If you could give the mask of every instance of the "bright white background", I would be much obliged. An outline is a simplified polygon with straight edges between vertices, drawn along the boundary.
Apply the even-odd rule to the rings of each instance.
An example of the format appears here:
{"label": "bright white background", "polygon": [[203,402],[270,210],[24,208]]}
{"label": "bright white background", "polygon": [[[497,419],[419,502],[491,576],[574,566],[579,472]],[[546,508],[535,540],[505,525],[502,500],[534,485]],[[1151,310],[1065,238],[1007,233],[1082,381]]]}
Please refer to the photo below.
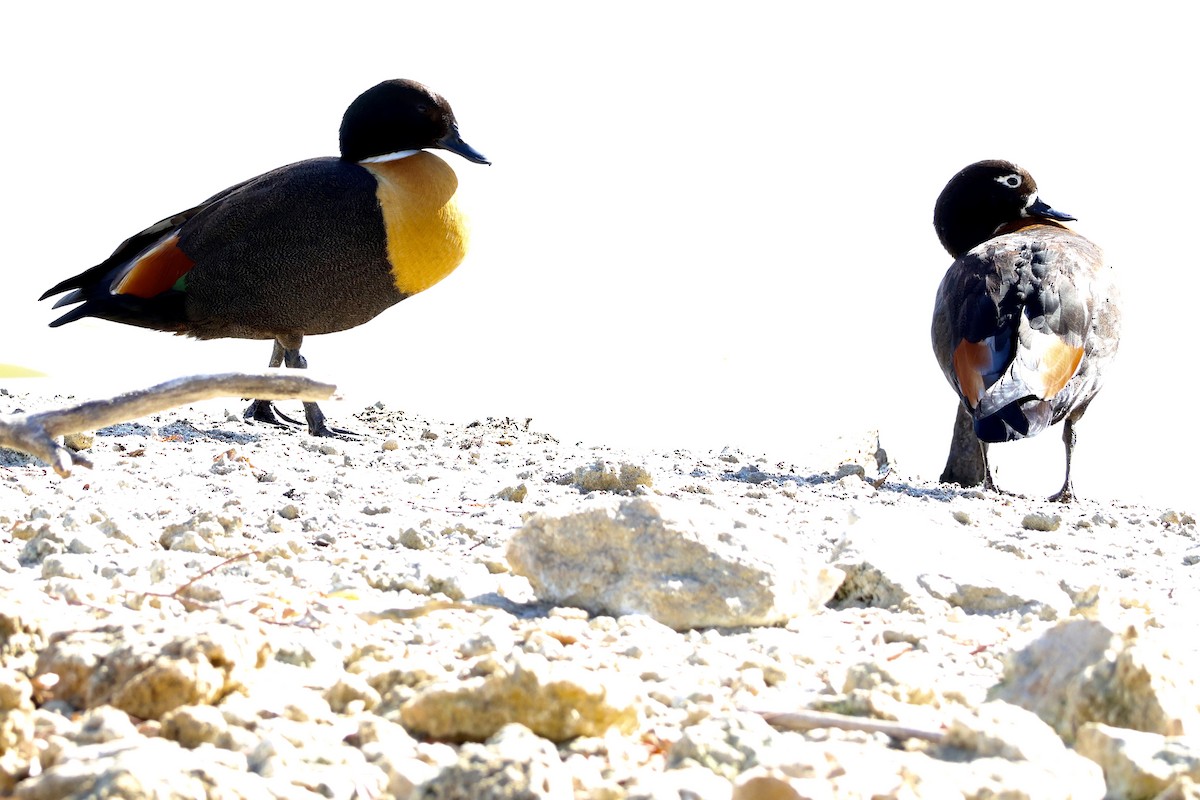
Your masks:
{"label": "bright white background", "polygon": [[[233,3],[20,3],[0,11],[1,140],[4,156],[0,361],[37,368],[85,393],[185,374],[265,366],[268,342],[197,342],[97,321],[47,329],[55,312],[35,298],[53,283],[103,260],[124,237],[237,181],[294,160],[335,153],[339,117],[354,95],[386,77],[415,77],[451,99],[465,139],[495,161],[487,168],[447,155],[460,177],[462,204],[474,220],[473,252],[450,279],[354,331],[305,341],[312,373],[347,386],[352,397],[450,420],[509,414],[565,439],[611,444],[702,448],[732,445],[803,464],[806,449],[837,434],[877,427],[902,472],[935,479],[943,463],[955,399],[932,359],[928,330],[933,293],[949,261],[930,226],[933,201],[950,175],[977,158],[1009,158],[1031,170],[1048,202],[1079,217],[1076,229],[1099,242],[1120,271],[1127,301],[1122,358],[1080,428],[1075,485],[1081,494],[1194,507],[1192,322],[1196,319],[1196,80],[1200,67],[1193,26],[1177,3],[493,3]],[[1057,428],[1034,441],[994,448],[1000,485],[1044,496],[1058,488],[1063,458]],[[355,410],[350,402],[327,408],[335,420]]]}

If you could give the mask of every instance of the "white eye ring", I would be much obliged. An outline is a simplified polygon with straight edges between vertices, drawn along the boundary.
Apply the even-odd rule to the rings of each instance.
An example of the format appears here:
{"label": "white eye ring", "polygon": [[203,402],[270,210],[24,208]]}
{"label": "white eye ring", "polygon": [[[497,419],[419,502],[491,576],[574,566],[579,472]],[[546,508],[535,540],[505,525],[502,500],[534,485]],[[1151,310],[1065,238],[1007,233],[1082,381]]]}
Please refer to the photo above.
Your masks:
{"label": "white eye ring", "polygon": [[999,183],[1010,188],[1018,188],[1021,184],[1021,179],[1019,175],[1015,174],[1010,174],[1002,176],[998,176],[994,179]]}

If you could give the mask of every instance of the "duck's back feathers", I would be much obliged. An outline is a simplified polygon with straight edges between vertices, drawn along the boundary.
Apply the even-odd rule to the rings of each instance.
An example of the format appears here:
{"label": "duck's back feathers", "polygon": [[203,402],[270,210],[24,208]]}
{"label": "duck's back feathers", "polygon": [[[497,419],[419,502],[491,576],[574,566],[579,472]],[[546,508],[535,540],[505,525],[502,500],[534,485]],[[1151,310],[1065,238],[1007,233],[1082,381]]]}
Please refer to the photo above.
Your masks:
{"label": "duck's back feathers", "polygon": [[998,442],[1031,436],[1086,406],[1099,387],[1101,367],[1114,351],[1119,320],[1111,279],[1100,249],[1083,237],[1058,225],[1037,223],[987,241],[958,258],[944,277],[935,302],[934,347],[943,371],[973,415],[977,434],[983,441]]}
{"label": "duck's back feathers", "polygon": [[386,236],[376,197],[376,183],[372,175],[359,165],[335,157],[308,160],[269,172],[205,208],[179,231],[180,248],[202,266],[188,273],[186,287],[189,334],[199,337],[274,338],[282,334],[320,334],[360,325],[403,298],[392,282],[385,244]]}
{"label": "duck's back feathers", "polygon": [[282,167],[224,191],[196,207],[159,222],[127,240],[105,262],[52,288],[43,297],[74,288],[57,305],[83,301],[81,305],[51,324],[59,326],[85,315],[206,338],[223,337],[270,338],[289,333],[327,333],[361,324],[404,297],[395,287],[387,257],[385,230],[376,195],[378,185],[372,173],[358,165],[338,158],[318,158]]}

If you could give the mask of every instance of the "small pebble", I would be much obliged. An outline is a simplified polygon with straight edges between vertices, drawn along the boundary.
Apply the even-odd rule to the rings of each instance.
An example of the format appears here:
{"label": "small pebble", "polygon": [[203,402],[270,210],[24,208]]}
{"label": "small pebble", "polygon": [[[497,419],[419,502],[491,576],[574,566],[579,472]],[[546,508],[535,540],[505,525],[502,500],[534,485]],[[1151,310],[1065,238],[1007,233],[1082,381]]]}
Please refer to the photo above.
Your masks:
{"label": "small pebble", "polygon": [[63,439],[64,445],[71,450],[77,452],[91,448],[93,446],[95,438],[94,434],[90,432],[75,432],[77,433],[64,434]]}
{"label": "small pebble", "polygon": [[1047,532],[1055,531],[1059,528],[1061,521],[1061,517],[1056,514],[1049,514],[1042,512],[1034,512],[1025,515],[1022,521],[1022,527],[1027,530],[1031,530]]}

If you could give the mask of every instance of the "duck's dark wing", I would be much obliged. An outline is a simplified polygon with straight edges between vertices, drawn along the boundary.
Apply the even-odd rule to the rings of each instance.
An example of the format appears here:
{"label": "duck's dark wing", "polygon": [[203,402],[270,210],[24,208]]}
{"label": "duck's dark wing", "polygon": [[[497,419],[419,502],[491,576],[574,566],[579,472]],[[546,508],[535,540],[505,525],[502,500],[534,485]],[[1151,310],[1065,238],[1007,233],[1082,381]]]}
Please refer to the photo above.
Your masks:
{"label": "duck's dark wing", "polygon": [[[238,192],[255,178],[228,188],[196,206],[163,219],[127,239],[103,262],[83,272],[62,281],[43,293],[39,301],[68,291],[54,304],[54,308],[83,303],[50,323],[50,327],[57,327],[87,316],[94,316],[134,325],[164,330],[180,330],[183,322],[183,295],[171,288],[191,269],[192,261],[177,248],[179,233],[187,223],[213,205]],[[132,275],[124,292],[116,288]]]}
{"label": "duck's dark wing", "polygon": [[[80,304],[50,324],[55,327],[88,316],[139,326],[209,338],[214,336],[273,337],[278,331],[311,332],[306,326],[333,328],[323,315],[358,324],[400,299],[391,279],[374,177],[360,166],[334,158],[321,158],[285,166],[226,189],[198,206],[160,221],[126,240],[106,261],[53,287],[43,297],[69,291],[56,305]],[[347,313],[346,305],[353,305],[361,314]]]}

